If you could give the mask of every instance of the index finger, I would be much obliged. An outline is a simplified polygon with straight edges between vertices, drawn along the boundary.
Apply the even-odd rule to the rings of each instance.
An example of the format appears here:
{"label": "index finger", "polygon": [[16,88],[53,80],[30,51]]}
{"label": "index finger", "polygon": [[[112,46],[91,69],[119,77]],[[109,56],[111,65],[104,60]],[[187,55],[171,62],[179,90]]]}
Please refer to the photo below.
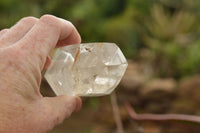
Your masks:
{"label": "index finger", "polygon": [[59,45],[63,45],[80,43],[82,41],[78,32],[71,22],[65,20],[51,15],[43,15],[39,20],[33,27],[18,43],[18,44],[23,46],[23,48],[25,48],[30,51],[36,53],[40,55],[43,61],[42,62],[44,63],[47,56],[50,52],[56,45],[58,43]]}

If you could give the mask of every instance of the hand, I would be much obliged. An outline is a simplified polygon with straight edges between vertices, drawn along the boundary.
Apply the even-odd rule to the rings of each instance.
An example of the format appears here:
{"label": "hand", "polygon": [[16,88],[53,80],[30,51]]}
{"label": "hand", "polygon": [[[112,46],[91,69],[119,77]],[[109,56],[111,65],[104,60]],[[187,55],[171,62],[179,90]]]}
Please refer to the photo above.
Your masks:
{"label": "hand", "polygon": [[74,112],[78,111],[81,107],[81,102],[80,98],[76,97],[68,96],[60,96],[52,98],[44,97],[40,94],[41,72],[44,67],[48,67],[50,63],[50,59],[48,55],[53,48],[57,46],[63,46],[69,44],[73,44],[80,43],[81,39],[79,34],[73,25],[68,21],[49,15],[44,15],[39,19],[32,17],[27,17],[22,19],[15,25],[9,29],[5,29],[0,32],[0,133],[38,133],[45,132],[51,129],[56,125],[62,122],[66,118],[67,118]]}

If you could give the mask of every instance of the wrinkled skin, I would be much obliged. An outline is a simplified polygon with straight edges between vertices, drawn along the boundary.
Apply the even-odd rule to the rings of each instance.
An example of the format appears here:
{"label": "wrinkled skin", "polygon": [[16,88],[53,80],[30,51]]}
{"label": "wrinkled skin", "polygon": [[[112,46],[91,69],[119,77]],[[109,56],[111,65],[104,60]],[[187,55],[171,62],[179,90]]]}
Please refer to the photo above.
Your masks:
{"label": "wrinkled skin", "polygon": [[42,133],[51,130],[56,125],[60,123],[71,115],[71,113],[78,111],[81,107],[81,101],[79,97],[65,96],[60,96],[51,98],[47,97],[44,97],[40,94],[41,72],[43,68],[47,68],[50,63],[50,59],[48,55],[53,48],[57,46],[63,46],[69,44],[81,43],[81,39],[79,34],[73,25],[69,22],[51,15],[44,15],[39,19],[32,17],[27,17],[22,19],[15,25],[9,29],[0,30],[0,133]]}

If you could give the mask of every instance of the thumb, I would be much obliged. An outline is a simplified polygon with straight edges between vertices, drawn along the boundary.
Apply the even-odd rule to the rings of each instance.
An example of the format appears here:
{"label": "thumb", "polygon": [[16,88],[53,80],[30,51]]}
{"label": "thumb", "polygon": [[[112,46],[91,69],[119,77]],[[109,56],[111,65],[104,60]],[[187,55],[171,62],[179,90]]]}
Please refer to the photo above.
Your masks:
{"label": "thumb", "polygon": [[49,130],[53,128],[56,125],[62,122],[64,119],[69,117],[73,112],[78,112],[76,111],[80,110],[81,106],[82,103],[80,98],[78,97],[76,97],[63,95],[62,96],[52,97],[54,98],[46,97],[42,98],[40,101],[40,108],[38,113],[40,117],[37,117],[39,120],[36,121],[43,125],[44,130]]}

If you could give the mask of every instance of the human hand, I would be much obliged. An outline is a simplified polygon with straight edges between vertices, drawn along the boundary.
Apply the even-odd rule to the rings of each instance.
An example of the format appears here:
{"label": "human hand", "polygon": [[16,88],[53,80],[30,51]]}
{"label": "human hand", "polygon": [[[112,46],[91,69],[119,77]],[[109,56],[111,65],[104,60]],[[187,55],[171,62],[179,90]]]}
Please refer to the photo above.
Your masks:
{"label": "human hand", "polygon": [[40,93],[41,73],[42,69],[46,67],[50,64],[50,59],[48,55],[52,49],[56,46],[63,46],[69,44],[80,43],[81,39],[79,34],[73,25],[69,22],[65,20],[49,15],[44,15],[39,19],[32,17],[27,17],[22,19],[15,25],[9,29],[5,29],[0,32],[0,133],[38,133],[45,132],[51,129],[56,125],[62,122],[66,118],[67,118],[74,112],[78,111],[81,107],[81,102],[80,98],[76,97],[68,96],[59,96],[51,98],[47,97],[43,97]]}

